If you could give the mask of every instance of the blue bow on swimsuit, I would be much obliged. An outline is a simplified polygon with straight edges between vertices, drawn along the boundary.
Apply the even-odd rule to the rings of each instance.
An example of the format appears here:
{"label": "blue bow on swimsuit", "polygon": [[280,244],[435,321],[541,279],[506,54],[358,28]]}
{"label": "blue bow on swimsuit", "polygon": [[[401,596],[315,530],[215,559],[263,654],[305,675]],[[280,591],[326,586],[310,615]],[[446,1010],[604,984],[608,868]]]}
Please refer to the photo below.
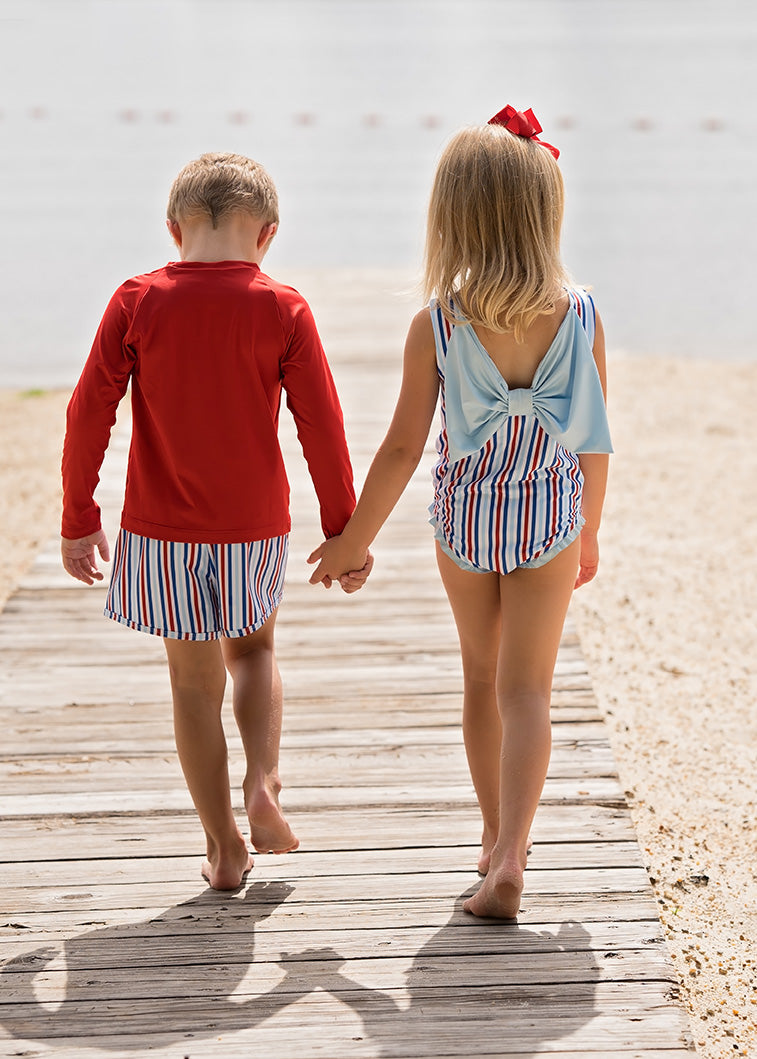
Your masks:
{"label": "blue bow on swimsuit", "polygon": [[510,389],[470,324],[455,325],[448,345],[445,369],[445,400],[447,433],[451,460],[456,461],[480,450],[503,425],[509,416],[534,415],[547,434],[571,452],[613,452],[600,379],[586,332],[572,302],[551,345],[537,368],[530,388]]}

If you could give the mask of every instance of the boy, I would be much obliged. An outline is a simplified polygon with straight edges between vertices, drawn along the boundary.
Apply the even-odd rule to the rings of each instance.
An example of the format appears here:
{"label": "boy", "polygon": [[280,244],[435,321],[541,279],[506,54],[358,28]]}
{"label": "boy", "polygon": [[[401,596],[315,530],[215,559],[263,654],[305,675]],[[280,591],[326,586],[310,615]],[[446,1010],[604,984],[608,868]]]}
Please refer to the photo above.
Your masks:
{"label": "boy", "polygon": [[221,709],[227,668],[233,680],[233,710],[247,756],[243,792],[255,850],[283,853],[299,845],[280,808],[278,763],[282,713],[281,685],[274,652],[274,624],[282,593],[289,532],[288,485],[277,436],[281,390],[285,391],[320,504],[322,528],[327,538],[340,533],[354,508],[355,497],[340,405],[310,310],[299,293],[266,277],[259,268],[278,226],[277,194],[263,167],[239,154],[205,154],[181,170],[170,191],[167,225],[182,260],[124,282],[109,303],[68,410],[63,457],[62,558],[67,573],[88,584],[100,579],[95,552],[108,562],[109,550],[93,495],[119,402],[131,382],[133,427],[123,511],[105,614],[124,625],[163,637],[170,671],[177,750],[186,781],[206,835],[207,857],[201,870],[211,887],[222,890],[239,888],[253,861],[233,816]]}

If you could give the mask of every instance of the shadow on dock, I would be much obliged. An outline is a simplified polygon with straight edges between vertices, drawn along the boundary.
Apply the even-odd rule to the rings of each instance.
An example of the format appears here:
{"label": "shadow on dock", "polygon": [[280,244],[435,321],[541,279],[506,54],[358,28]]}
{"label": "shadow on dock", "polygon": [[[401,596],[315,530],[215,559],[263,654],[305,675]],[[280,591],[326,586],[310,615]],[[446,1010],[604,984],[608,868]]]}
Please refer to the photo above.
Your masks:
{"label": "shadow on dock", "polygon": [[[462,894],[449,921],[420,948],[405,973],[397,965],[377,973],[369,958],[350,959],[331,944],[295,950],[296,934],[279,934],[276,940],[289,945],[275,959],[256,960],[256,930],[296,889],[287,883],[255,882],[239,895],[222,894],[209,890],[148,920],[86,931],[57,946],[39,947],[5,963],[0,974],[5,1003],[0,1018],[6,1032],[17,1039],[45,1041],[94,1037],[102,1049],[143,1051],[145,1037],[154,1034],[164,1043],[204,1039],[255,1027],[312,994],[327,994],[353,1011],[362,1023],[365,1042],[372,1042],[372,1054],[393,1058],[407,1054],[408,1039],[438,1031],[445,1041],[466,1040],[471,1050],[478,1053],[482,1027],[488,1041],[494,1034],[507,1053],[515,1049],[528,1022],[528,1049],[570,1035],[595,1017],[594,989],[599,973],[589,934],[579,923],[563,922],[557,932],[525,930],[516,924],[485,924],[462,912]],[[556,1018],[554,996],[545,1017],[545,987],[555,955],[570,952],[583,991],[570,990],[570,1009]],[[525,954],[531,960],[533,985],[508,983],[508,963]],[[383,981],[382,987],[368,987],[359,980],[367,971]],[[52,984],[56,1000],[44,1001],[45,989]],[[493,961],[500,965],[501,974],[493,973]],[[557,979],[549,991],[560,992]],[[491,958],[482,966],[482,951]]]}

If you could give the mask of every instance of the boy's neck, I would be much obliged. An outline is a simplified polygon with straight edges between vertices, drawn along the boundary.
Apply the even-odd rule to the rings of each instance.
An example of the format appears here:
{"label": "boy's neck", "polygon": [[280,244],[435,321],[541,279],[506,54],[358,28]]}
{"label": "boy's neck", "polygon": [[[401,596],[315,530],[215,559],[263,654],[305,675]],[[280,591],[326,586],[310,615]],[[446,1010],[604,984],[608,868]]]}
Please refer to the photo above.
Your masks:
{"label": "boy's neck", "polygon": [[260,265],[275,231],[276,226],[266,224],[259,218],[240,212],[228,215],[214,228],[209,218],[200,217],[169,223],[169,229],[180,252],[182,261],[193,262],[217,262],[229,260],[244,261]]}

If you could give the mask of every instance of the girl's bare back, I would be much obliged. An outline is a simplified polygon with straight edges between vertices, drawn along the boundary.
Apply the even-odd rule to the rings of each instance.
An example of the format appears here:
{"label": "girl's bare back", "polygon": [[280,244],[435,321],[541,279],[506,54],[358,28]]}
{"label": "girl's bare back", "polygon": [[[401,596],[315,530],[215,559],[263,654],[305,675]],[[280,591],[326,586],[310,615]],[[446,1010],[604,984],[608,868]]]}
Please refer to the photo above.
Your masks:
{"label": "girl's bare back", "polygon": [[542,314],[527,328],[522,342],[516,342],[513,332],[497,332],[477,324],[472,327],[479,341],[506,382],[510,389],[530,388],[538,365],[552,344],[569,309],[569,296],[564,292],[555,300],[555,308],[552,313]]}

